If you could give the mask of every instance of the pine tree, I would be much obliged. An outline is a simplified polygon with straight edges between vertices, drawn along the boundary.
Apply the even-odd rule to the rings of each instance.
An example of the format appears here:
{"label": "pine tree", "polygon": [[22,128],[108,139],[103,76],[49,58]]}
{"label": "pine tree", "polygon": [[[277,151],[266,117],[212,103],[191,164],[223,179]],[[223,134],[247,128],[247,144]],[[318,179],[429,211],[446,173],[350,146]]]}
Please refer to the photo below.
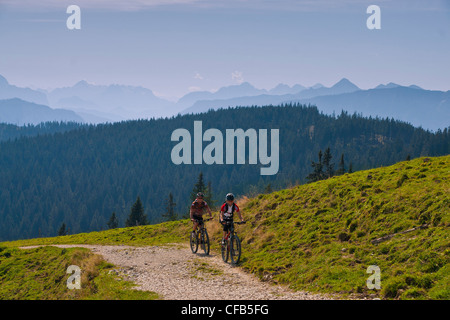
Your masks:
{"label": "pine tree", "polygon": [[128,227],[144,225],[148,224],[146,215],[145,215],[143,206],[140,197],[138,196],[136,201],[133,205],[131,209],[130,213],[126,221],[125,226]]}
{"label": "pine tree", "polygon": [[325,169],[325,178],[331,178],[334,174],[334,163],[331,162],[332,157],[331,152],[329,147],[328,147],[325,152],[323,156],[323,165]]}
{"label": "pine tree", "polygon": [[348,173],[353,173],[353,169],[352,162],[350,162]]}
{"label": "pine tree", "polygon": [[206,201],[210,208],[214,207],[215,203],[215,202],[213,199],[213,195],[212,190],[211,181],[209,181],[205,191],[204,193],[204,197],[205,203]]}
{"label": "pine tree", "polygon": [[59,229],[58,232],[58,236],[63,236],[67,235],[67,232],[65,223],[62,223],[62,224]]}
{"label": "pine tree", "polygon": [[163,215],[163,218],[167,221],[173,221],[177,220],[177,214],[176,214],[174,209],[176,205],[176,204],[173,199],[173,195],[170,191],[167,201],[166,211]]}
{"label": "pine tree", "polygon": [[205,194],[206,190],[206,188],[203,177],[203,173],[201,172],[200,172],[197,182],[194,187],[191,193],[191,201],[193,201],[196,199],[197,195],[197,193],[201,192]]}
{"label": "pine tree", "polygon": [[320,150],[318,154],[319,160],[318,162],[317,162],[312,161],[311,164],[312,168],[313,166],[313,172],[308,175],[307,178],[308,182],[313,182],[318,181],[324,179],[323,167],[322,158],[322,151]]}
{"label": "pine tree", "polygon": [[336,175],[343,175],[346,171],[345,169],[344,154],[341,154],[341,156],[338,171],[337,169]]}
{"label": "pine tree", "polygon": [[107,224],[109,229],[113,229],[118,228],[119,223],[115,212],[113,212]]}
{"label": "pine tree", "polygon": [[265,187],[264,192],[265,193],[267,194],[272,192],[273,190],[271,185],[270,183]]}

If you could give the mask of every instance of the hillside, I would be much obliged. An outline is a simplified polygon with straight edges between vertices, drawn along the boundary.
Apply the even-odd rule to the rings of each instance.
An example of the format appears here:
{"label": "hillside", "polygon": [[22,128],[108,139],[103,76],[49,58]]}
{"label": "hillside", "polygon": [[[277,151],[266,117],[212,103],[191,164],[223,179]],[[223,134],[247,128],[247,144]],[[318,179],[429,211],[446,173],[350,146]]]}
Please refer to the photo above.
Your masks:
{"label": "hillside", "polygon": [[[242,198],[239,204],[248,223],[237,228],[243,243],[242,268],[257,275],[264,281],[287,284],[295,290],[362,295],[375,295],[388,299],[450,299],[450,261],[450,214],[448,209],[450,202],[450,156],[432,158],[428,157],[401,162],[391,166],[357,172],[306,185],[302,185],[251,198]],[[190,222],[184,220],[155,225],[118,229],[59,237],[34,239],[0,243],[0,246],[10,247],[43,244],[107,244],[152,245],[187,241]],[[381,270],[381,291],[369,290],[366,286],[367,275],[366,270],[369,265],[378,265]],[[218,223],[210,222],[208,227],[215,251],[222,236]]]}
{"label": "hillside", "polygon": [[42,105],[48,105],[48,101],[47,97],[45,93],[27,88],[23,88],[12,85],[7,81],[7,79],[0,75],[0,100],[4,100],[17,98],[23,100],[31,102]]}
{"label": "hillside", "polygon": [[[110,273],[114,266],[106,261],[99,255],[95,254],[84,248],[67,248],[45,247],[25,249],[0,247],[0,300],[76,300],[85,299],[94,300],[117,299],[146,299],[151,300],[159,297],[153,292],[145,292],[134,289],[135,284],[120,277],[114,276]],[[81,288],[77,290],[68,290],[67,283],[69,276],[66,271],[70,265],[75,265],[81,268]]]}
{"label": "hillside", "polygon": [[[319,151],[330,147],[336,169],[341,155],[344,154],[347,170],[352,163],[353,171],[389,165],[410,157],[446,155],[450,153],[450,134],[448,130],[432,133],[401,122],[387,119],[370,119],[344,113],[336,117],[323,115],[314,107],[299,105],[284,105],[211,111],[203,114],[179,116],[165,119],[132,121],[94,126],[84,126],[79,129],[65,132],[24,138],[0,143],[0,241],[56,235],[59,228],[64,222],[72,234],[105,229],[112,212],[116,213],[122,227],[136,198],[140,196],[150,223],[162,223],[168,195],[172,192],[179,218],[187,212],[191,191],[201,171],[206,183],[211,182],[215,201],[222,201],[224,195],[231,191],[237,195],[253,195],[262,192],[268,184],[275,190],[305,182],[305,178],[311,171],[311,161],[316,161]],[[264,176],[260,174],[261,164],[252,165],[247,164],[221,165],[217,164],[175,165],[171,159],[171,150],[178,143],[171,141],[172,132],[181,127],[192,132],[194,121],[202,121],[203,131],[213,127],[224,133],[228,129],[279,129],[279,171],[276,175]]]}
{"label": "hillside", "polygon": [[33,124],[36,125],[43,122],[49,122],[54,121],[58,122],[62,121],[67,122],[75,122],[80,123],[84,122],[82,118],[74,112],[70,110],[60,109],[53,109],[45,105],[33,103],[16,98],[12,98],[14,99],[0,100],[0,122],[21,125]]}
{"label": "hillside", "polygon": [[[244,268],[275,281],[290,283],[293,288],[307,288],[312,290],[368,293],[365,282],[368,277],[366,270],[369,265],[378,265],[381,270],[381,296],[385,298],[450,298],[450,263],[450,213],[448,209],[450,204],[450,156],[435,158],[424,158],[399,163],[393,166],[354,173],[312,184],[288,189],[251,199],[245,203],[245,215],[250,217],[251,224],[242,229],[248,257],[243,264]],[[378,244],[372,243],[377,239],[409,230],[420,225],[428,228],[397,235]]]}

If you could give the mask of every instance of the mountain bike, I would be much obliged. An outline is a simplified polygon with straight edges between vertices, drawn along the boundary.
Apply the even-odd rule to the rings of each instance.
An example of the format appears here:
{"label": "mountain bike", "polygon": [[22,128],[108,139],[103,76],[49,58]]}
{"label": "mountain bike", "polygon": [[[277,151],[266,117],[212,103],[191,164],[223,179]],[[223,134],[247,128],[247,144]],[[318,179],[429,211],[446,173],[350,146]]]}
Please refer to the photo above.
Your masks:
{"label": "mountain bike", "polygon": [[222,222],[223,225],[227,224],[231,226],[225,238],[222,242],[221,249],[222,258],[224,262],[227,262],[229,257],[230,257],[232,265],[236,265],[239,263],[241,255],[241,243],[239,238],[235,230],[234,225],[237,224],[242,224],[246,223],[245,221],[241,222],[227,221]]}
{"label": "mountain bike", "polygon": [[204,226],[204,222],[211,220],[213,218],[207,218],[209,219],[200,220],[194,219],[195,222],[199,223],[198,228],[196,231],[191,232],[190,237],[190,246],[192,253],[196,253],[198,250],[199,244],[205,255],[209,255],[210,251],[210,245],[208,233],[205,224]]}

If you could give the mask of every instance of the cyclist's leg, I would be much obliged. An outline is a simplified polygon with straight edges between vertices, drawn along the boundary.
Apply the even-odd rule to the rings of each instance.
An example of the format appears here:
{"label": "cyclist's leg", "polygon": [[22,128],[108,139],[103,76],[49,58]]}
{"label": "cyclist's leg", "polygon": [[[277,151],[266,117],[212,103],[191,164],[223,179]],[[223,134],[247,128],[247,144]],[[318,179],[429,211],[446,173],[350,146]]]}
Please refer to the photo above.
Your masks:
{"label": "cyclist's leg", "polygon": [[224,243],[228,233],[229,233],[229,225],[225,223],[223,226],[223,234],[222,243]]}
{"label": "cyclist's leg", "polygon": [[196,231],[199,224],[199,222],[201,218],[201,217],[195,214],[193,216],[194,221],[193,224],[193,232],[195,232]]}
{"label": "cyclist's leg", "polygon": [[203,229],[204,223],[203,216],[198,216],[197,221],[198,219],[198,230],[201,231],[202,227]]}
{"label": "cyclist's leg", "polygon": [[223,231],[223,236],[221,242],[223,244],[224,244],[226,235],[226,233],[227,232]]}

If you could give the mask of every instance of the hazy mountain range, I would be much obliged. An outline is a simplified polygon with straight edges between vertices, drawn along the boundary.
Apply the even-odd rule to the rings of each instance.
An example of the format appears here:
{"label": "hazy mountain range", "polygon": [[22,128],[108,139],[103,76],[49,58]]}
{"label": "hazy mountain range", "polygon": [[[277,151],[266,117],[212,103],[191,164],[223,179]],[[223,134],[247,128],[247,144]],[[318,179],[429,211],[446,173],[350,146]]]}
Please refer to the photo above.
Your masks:
{"label": "hazy mountain range", "polygon": [[[254,105],[262,105],[279,104],[288,101],[295,101],[300,99],[326,95],[332,95],[357,91],[360,90],[359,88],[348,80],[344,78],[330,88],[319,85],[309,88],[302,87],[298,92],[277,95],[268,93],[268,92],[258,95],[243,95],[237,96],[227,99],[218,98],[214,99],[198,99],[191,107],[184,109],[182,113],[197,113],[206,111],[209,109],[215,109],[227,107]],[[241,85],[251,86],[248,82]]]}
{"label": "hazy mountain range", "polygon": [[9,84],[7,80],[2,76],[0,74],[0,100],[6,99],[17,98],[31,102],[35,102],[33,103],[48,105],[47,97],[45,93],[34,90],[27,88],[22,88]]}
{"label": "hazy mountain range", "polygon": [[50,121],[79,122],[84,122],[83,118],[74,112],[74,111],[62,109],[53,109],[47,106],[26,101],[16,98],[11,98],[13,99],[0,100],[0,123],[10,123],[19,125],[34,124]]}
{"label": "hazy mountain range", "polygon": [[149,89],[137,86],[115,85],[96,85],[81,81],[70,87],[57,88],[53,90],[34,90],[11,85],[4,77],[0,76],[0,100],[4,100],[0,105],[0,121],[16,124],[37,123],[50,120],[63,121],[67,120],[91,123],[113,122],[132,119],[170,116],[178,114],[198,113],[213,109],[241,106],[253,106],[274,105],[291,102],[298,102],[317,105],[319,110],[329,114],[334,112],[338,114],[343,110],[360,113],[366,116],[390,117],[408,122],[414,125],[433,130],[450,126],[450,92],[425,90],[415,85],[407,87],[395,83],[381,84],[372,89],[363,90],[344,77],[330,88],[319,84],[309,87],[296,84],[292,86],[280,84],[269,90],[256,88],[247,82],[237,85],[225,86],[214,92],[206,91],[189,92],[175,103],[158,97]]}
{"label": "hazy mountain range", "polygon": [[56,106],[84,113],[106,118],[113,121],[127,119],[162,117],[173,113],[175,103],[156,97],[151,90],[142,87],[119,85],[111,85],[107,86],[90,84],[85,81],[80,81],[71,87],[57,88],[47,93],[50,105],[52,107]]}

